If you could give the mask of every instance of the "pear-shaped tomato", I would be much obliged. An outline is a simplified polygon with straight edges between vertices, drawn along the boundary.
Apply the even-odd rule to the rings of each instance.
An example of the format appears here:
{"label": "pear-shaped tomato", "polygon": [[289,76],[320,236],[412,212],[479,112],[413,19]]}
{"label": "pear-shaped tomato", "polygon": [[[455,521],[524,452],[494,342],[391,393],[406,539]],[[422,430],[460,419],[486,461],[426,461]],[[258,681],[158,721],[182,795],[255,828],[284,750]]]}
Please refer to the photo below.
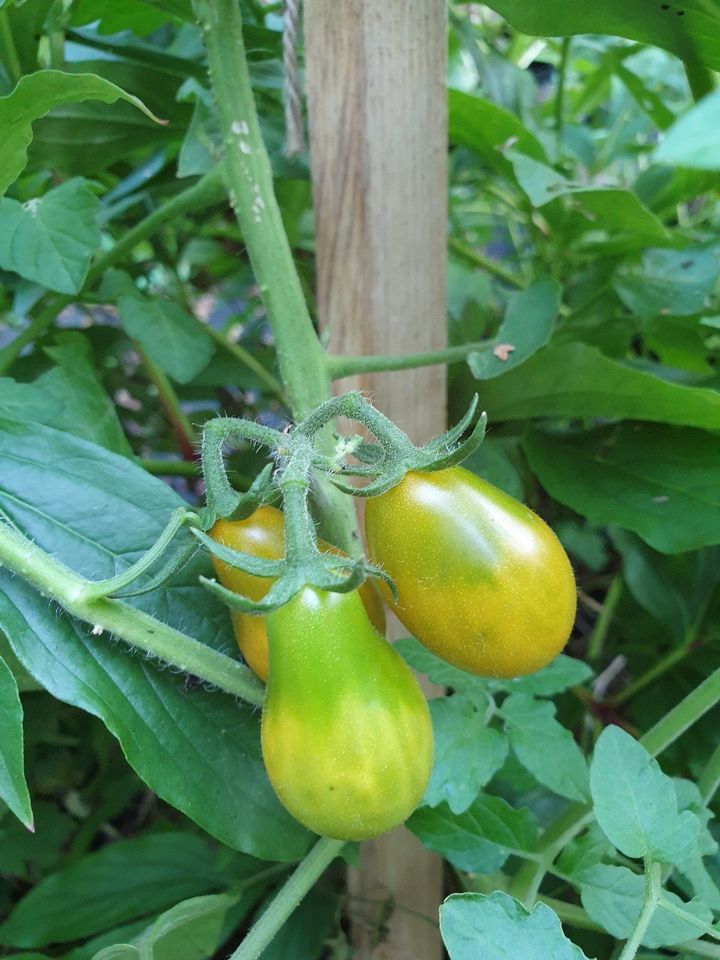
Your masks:
{"label": "pear-shaped tomato", "polygon": [[[242,521],[218,520],[210,532],[211,537],[225,546],[266,559],[281,559],[284,555],[284,520],[282,512],[271,506],[265,505],[260,507],[249,517]],[[264,616],[233,611],[231,613],[237,643],[244,658],[256,675],[266,681],[268,674],[268,654],[266,620]],[[272,583],[271,579],[254,576],[213,557],[212,561],[219,580],[227,588],[256,601],[264,598]],[[380,633],[385,634],[385,613],[382,599],[373,581],[365,580],[359,591],[371,621]],[[323,541],[319,541],[319,549],[326,552],[333,551],[341,555],[341,551]]]}
{"label": "pear-shaped tomato", "polygon": [[572,629],[576,607],[576,588],[572,569],[564,549],[551,529],[529,508],[463,468],[455,467],[436,472],[408,472],[398,486],[366,502],[365,523],[369,556],[393,578],[400,596],[393,609],[406,628],[435,654],[458,667],[483,676],[505,678],[529,674],[550,662],[564,647]]}
{"label": "pear-shaped tomato", "polygon": [[404,821],[419,803],[428,781],[432,763],[432,728],[427,702],[411,671],[393,648],[373,629],[358,593],[333,593],[306,587],[285,605],[267,616],[270,658],[269,681],[262,714],[262,752],[268,776],[280,800],[293,816],[314,832],[337,839],[360,840],[379,835]]}

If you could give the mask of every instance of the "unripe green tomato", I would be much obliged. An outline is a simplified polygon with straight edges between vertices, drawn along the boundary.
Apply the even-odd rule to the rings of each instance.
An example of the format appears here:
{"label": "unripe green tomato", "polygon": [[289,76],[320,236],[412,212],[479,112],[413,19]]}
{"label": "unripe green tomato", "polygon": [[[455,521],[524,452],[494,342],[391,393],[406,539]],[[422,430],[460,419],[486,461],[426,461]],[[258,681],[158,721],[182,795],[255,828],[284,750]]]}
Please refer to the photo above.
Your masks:
{"label": "unripe green tomato", "polygon": [[270,658],[269,682],[262,712],[262,752],[269,778],[281,802],[295,818],[317,834],[343,840],[360,840],[376,836],[403,822],[414,811],[425,790],[432,766],[432,728],[427,701],[411,671],[394,649],[372,627],[358,593],[334,593],[306,587],[285,605],[267,616]]}
{"label": "unripe green tomato", "polygon": [[524,505],[460,466],[434,472],[408,472],[396,487],[366,502],[365,523],[369,557],[389,574],[398,589],[399,601],[390,605],[405,627],[437,656],[466,671],[488,677],[507,678],[529,674],[548,664],[565,646],[573,626],[576,608],[576,588],[572,568],[560,541],[542,519]]}
{"label": "unripe green tomato", "polygon": [[[262,505],[245,520],[218,520],[210,532],[211,537],[225,546],[265,559],[282,559],[285,550],[284,518],[281,511],[269,505]],[[268,675],[268,649],[265,616],[231,611],[235,636],[242,655],[254,673],[266,682]],[[262,600],[272,585],[271,579],[251,575],[213,556],[212,561],[219,580],[225,587],[254,601]],[[366,580],[358,590],[373,624],[380,633],[385,634],[385,612],[382,599],[372,580]],[[320,539],[318,546],[321,551],[345,554]]]}

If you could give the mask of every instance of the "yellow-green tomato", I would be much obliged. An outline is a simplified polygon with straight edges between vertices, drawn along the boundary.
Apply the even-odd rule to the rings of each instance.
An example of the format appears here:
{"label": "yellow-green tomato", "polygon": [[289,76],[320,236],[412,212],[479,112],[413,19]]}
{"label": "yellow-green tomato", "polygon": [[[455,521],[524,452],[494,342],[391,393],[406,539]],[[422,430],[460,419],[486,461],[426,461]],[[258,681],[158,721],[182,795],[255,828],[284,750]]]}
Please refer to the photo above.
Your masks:
{"label": "yellow-green tomato", "polygon": [[306,587],[285,605],[267,616],[270,659],[269,680],[262,713],[262,752],[269,779],[281,802],[296,819],[318,834],[342,840],[360,840],[376,836],[403,822],[418,805],[429,779],[432,762],[432,728],[427,701],[412,673],[400,656],[374,629],[357,592],[337,594]]}
{"label": "yellow-green tomato", "polygon": [[572,568],[560,541],[542,519],[524,505],[460,466],[436,472],[408,472],[400,483],[385,494],[369,499],[364,517],[369,556],[395,581],[400,599],[392,608],[407,629],[436,655],[469,672],[489,677],[508,678],[528,674],[548,664],[565,646],[573,625],[576,607],[576,588]]}
{"label": "yellow-green tomato", "polygon": [[[284,518],[282,512],[270,505],[262,505],[245,520],[218,520],[210,532],[211,537],[225,546],[265,559],[282,559],[285,551]],[[262,680],[268,681],[268,650],[265,616],[231,611],[235,636],[241,653],[250,667]],[[254,576],[213,557],[212,561],[219,580],[227,588],[256,601],[264,597],[272,585],[272,579]],[[385,612],[382,599],[372,580],[366,580],[359,589],[360,595],[373,624],[380,633],[385,634]],[[323,552],[342,552],[321,539],[317,545]]]}

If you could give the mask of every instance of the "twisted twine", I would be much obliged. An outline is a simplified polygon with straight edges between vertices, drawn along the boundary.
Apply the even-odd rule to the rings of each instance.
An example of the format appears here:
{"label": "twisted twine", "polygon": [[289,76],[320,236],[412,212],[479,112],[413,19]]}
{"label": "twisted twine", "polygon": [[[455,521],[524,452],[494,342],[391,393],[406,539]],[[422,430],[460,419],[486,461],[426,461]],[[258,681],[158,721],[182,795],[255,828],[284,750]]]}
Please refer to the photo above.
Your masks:
{"label": "twisted twine", "polygon": [[297,155],[304,150],[305,142],[302,112],[302,97],[298,67],[298,38],[300,19],[300,0],[285,0],[283,23],[284,98],[286,135],[285,152],[286,156]]}

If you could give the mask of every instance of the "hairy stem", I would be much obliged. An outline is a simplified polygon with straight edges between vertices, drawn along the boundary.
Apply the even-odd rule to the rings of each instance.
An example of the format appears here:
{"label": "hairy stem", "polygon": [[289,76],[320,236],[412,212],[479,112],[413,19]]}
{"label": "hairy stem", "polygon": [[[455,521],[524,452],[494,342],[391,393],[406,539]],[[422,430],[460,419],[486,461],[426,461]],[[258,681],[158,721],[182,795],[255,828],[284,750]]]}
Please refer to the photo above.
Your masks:
{"label": "hairy stem", "polygon": [[132,646],[156,657],[227,692],[259,706],[263,700],[264,688],[248,668],[145,613],[121,601],[86,596],[90,582],[65,566],[15,530],[7,523],[0,521],[0,565],[20,576],[46,596],[57,602],[71,615],[92,625],[96,633],[107,633],[122,639]]}
{"label": "hairy stem", "polygon": [[[330,396],[330,379],[324,351],[317,337],[299,279],[275,194],[270,160],[262,137],[251,83],[243,38],[241,9],[236,0],[194,0],[195,11],[204,31],[212,86],[218,106],[225,150],[225,174],[233,207],[274,335],[280,372],[293,417],[299,422]],[[326,538],[350,554],[358,554],[357,521],[352,502],[325,480],[320,480],[315,498]],[[330,428],[319,439],[319,446],[330,452],[334,445]]]}
{"label": "hairy stem", "polygon": [[204,28],[211,80],[219,111],[225,150],[225,173],[235,214],[275,337],[281,375],[296,419],[301,419],[329,395],[329,384],[323,351],[315,332],[284,228],[274,189],[271,165],[262,137],[251,84],[243,38],[240,5],[234,0],[196,0],[195,9]]}

